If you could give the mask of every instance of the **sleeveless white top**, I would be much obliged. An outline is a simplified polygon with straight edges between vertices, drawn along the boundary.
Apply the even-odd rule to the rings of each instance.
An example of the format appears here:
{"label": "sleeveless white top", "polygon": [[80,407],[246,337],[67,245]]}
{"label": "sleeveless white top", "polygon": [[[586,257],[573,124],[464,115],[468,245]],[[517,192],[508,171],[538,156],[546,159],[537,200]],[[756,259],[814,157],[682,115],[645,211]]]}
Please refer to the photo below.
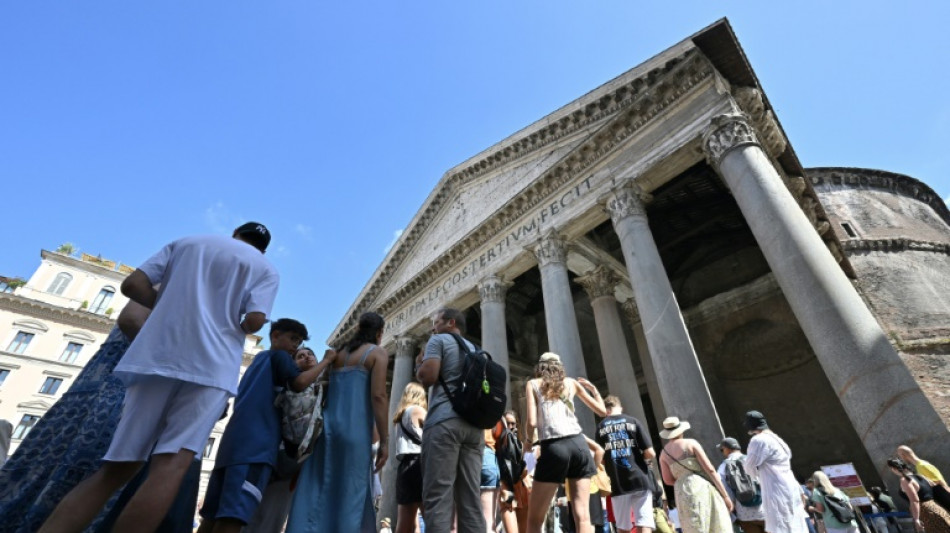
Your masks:
{"label": "sleeveless white top", "polygon": [[583,433],[574,413],[573,388],[570,394],[558,399],[550,399],[543,397],[537,382],[532,382],[532,387],[535,393],[538,410],[538,437],[540,441],[576,435]]}
{"label": "sleeveless white top", "polygon": [[422,434],[422,429],[413,425],[411,414],[414,409],[421,408],[417,406],[410,406],[404,412],[402,416],[401,423],[396,425],[395,431],[396,435],[396,458],[398,459],[405,455],[421,454],[421,445],[417,444],[408,438],[405,433],[403,427],[411,428],[421,440]]}

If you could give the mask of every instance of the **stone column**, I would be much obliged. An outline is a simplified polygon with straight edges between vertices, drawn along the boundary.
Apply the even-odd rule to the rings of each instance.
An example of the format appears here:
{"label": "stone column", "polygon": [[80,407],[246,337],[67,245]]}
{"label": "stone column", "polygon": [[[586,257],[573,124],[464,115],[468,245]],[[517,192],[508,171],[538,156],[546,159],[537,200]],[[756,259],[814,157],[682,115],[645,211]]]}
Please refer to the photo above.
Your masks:
{"label": "stone column", "polygon": [[822,367],[871,458],[885,480],[895,480],[884,463],[901,443],[910,443],[918,454],[936,464],[950,465],[949,430],[927,399],[873,316],[789,191],[761,145],[754,130],[744,113],[717,116],[704,134],[703,143],[709,161],[718,171],[730,189]]}
{"label": "stone column", "polygon": [[[550,230],[540,240],[534,251],[539,263],[549,349],[560,356],[568,377],[587,377],[586,369],[566,264],[567,252],[567,245],[554,230]],[[591,437],[596,426],[593,413],[578,399],[575,403],[577,417],[585,434]]]}
{"label": "stone column", "polygon": [[659,388],[640,318],[634,299],[630,298],[621,304],[633,332],[645,381],[647,392],[649,396],[653,414],[657,424],[661,424],[666,415],[666,409],[663,401],[662,392]]}
{"label": "stone column", "polygon": [[644,202],[651,198],[637,186],[628,182],[610,192],[607,208],[620,241],[637,308],[640,314],[649,355],[666,408],[665,416],[675,416],[689,421],[692,427],[691,436],[701,442],[710,457],[718,457],[716,447],[723,437],[722,429],[701,368],[649,226]]}
{"label": "stone column", "polygon": [[506,386],[510,407],[511,391],[510,381],[511,375],[509,361],[505,307],[505,296],[508,288],[514,284],[504,281],[500,276],[492,275],[483,279],[479,284],[479,292],[481,300],[481,311],[482,347],[492,356],[493,360],[503,366],[508,376],[509,380]]}
{"label": "stone column", "polygon": [[576,279],[588,293],[593,311],[609,392],[619,397],[625,413],[635,417],[645,424],[646,419],[635,373],[620,319],[617,302],[614,295],[615,287],[618,281],[614,272],[603,266],[599,266],[592,271]]}
{"label": "stone column", "polygon": [[[417,354],[417,344],[418,340],[415,336],[406,334],[396,336],[396,349],[394,369],[390,392],[390,399],[389,416],[386,420],[391,420],[399,405],[403,391],[413,377],[414,360]],[[397,464],[396,459],[396,441],[392,425],[389,429],[389,457],[381,473],[381,482],[383,489],[383,494],[380,504],[380,516],[388,516],[395,520],[397,513],[396,495],[395,497]]]}

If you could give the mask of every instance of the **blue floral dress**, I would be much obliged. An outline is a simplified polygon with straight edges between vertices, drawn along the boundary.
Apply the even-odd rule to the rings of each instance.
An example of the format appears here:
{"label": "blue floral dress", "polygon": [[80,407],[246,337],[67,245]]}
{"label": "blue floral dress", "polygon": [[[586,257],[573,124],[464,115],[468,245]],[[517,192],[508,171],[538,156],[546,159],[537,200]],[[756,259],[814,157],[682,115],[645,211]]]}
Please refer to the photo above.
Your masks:
{"label": "blue floral dress", "polygon": [[121,414],[125,388],[111,372],[128,347],[130,340],[115,327],[101,347],[81,372],[71,387],[35,425],[0,471],[0,533],[37,531],[64,496],[83,479],[98,469],[101,458],[107,450]]}

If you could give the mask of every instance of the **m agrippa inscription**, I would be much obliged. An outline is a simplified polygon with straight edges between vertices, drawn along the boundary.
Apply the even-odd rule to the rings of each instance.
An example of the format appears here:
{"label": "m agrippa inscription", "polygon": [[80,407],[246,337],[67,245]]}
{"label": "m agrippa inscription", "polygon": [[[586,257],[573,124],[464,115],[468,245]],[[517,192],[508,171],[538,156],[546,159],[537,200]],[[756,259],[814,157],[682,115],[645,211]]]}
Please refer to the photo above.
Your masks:
{"label": "m agrippa inscription", "polygon": [[549,226],[561,218],[562,214],[593,190],[593,176],[589,176],[575,185],[554,196],[552,200],[547,201],[528,218],[507,229],[492,244],[451,273],[430,286],[407,306],[401,309],[390,318],[391,331],[400,331],[410,326],[418,319],[436,310],[441,302],[446,301],[448,296],[473,287],[479,278],[490,272],[489,267],[498,267],[502,259],[509,259],[538,237],[542,228]]}

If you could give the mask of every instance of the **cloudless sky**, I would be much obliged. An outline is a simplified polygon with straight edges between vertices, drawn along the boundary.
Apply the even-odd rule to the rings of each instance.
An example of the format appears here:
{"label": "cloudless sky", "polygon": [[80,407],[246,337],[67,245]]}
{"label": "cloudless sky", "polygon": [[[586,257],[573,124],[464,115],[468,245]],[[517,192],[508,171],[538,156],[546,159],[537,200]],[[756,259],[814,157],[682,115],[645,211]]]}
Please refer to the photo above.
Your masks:
{"label": "cloudless sky", "polygon": [[911,175],[950,198],[950,75],[948,69],[950,3],[861,1],[810,2],[480,1],[207,1],[195,2],[5,2],[0,5],[0,222],[4,229],[0,274],[28,277],[39,264],[39,252],[69,241],[83,251],[136,266],[175,237],[199,233],[226,233],[245,220],[264,221],[275,235],[268,255],[283,275],[274,315],[299,318],[310,327],[313,345],[321,346],[380,263],[386,251],[446,170],[723,17],[728,17],[803,165],[877,168]]}

